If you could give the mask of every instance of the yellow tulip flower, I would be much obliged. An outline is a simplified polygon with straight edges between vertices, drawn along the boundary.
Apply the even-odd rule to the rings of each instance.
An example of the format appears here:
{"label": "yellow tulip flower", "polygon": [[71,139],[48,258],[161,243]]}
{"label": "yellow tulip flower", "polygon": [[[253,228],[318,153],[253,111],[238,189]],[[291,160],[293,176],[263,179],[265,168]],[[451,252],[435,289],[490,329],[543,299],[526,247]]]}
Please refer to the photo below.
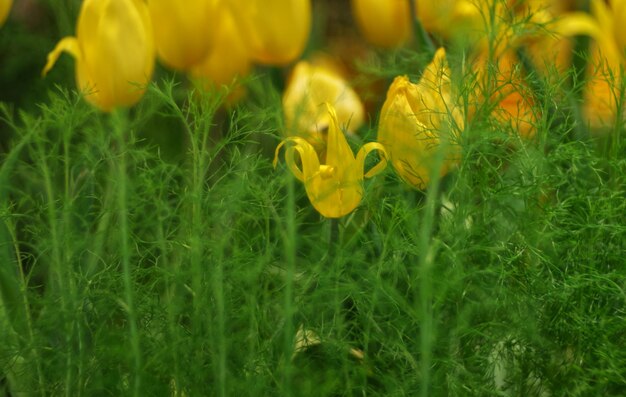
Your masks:
{"label": "yellow tulip flower", "polygon": [[187,70],[192,66],[206,58],[213,43],[214,28],[218,23],[219,19],[217,11],[217,0],[147,0],[154,27],[154,35],[158,56],[169,67],[180,70]]}
{"label": "yellow tulip flower", "polygon": [[[327,108],[330,120],[325,164],[321,164],[317,153],[313,146],[301,137],[288,137],[277,146],[273,163],[275,168],[280,150],[287,143],[294,144],[286,148],[285,158],[287,165],[297,179],[303,182],[310,201],[314,207],[319,213],[328,218],[338,218],[346,215],[353,211],[360,203],[364,193],[362,183],[363,179],[373,177],[385,168],[387,155],[385,149],[381,144],[374,142],[367,143],[360,149],[355,157],[343,133],[340,129],[334,109],[329,104]],[[378,150],[382,160],[368,171],[364,173],[364,162],[367,155],[374,150]],[[295,153],[299,155],[301,163],[301,169],[296,162]]]}
{"label": "yellow tulip flower", "polygon": [[626,30],[624,30],[624,24],[626,24],[626,0],[609,0],[608,4],[603,0],[591,0],[590,7],[592,15],[581,12],[574,12],[566,14],[560,19],[556,25],[555,30],[559,33],[566,36],[579,35],[589,35],[594,39],[603,55],[612,66],[616,66],[620,63],[625,64],[626,58],[624,51],[626,48]]}
{"label": "yellow tulip flower", "polygon": [[[230,85],[234,83],[236,78],[246,76],[252,67],[248,49],[242,38],[239,34],[239,30],[232,11],[227,4],[222,4],[217,13],[219,21],[215,29],[214,38],[214,44],[205,58],[191,69],[191,75],[195,78],[201,80],[205,88],[213,87],[223,85]],[[230,99],[233,100],[242,95],[242,90],[236,89]]]}
{"label": "yellow tulip flower", "polygon": [[374,45],[386,48],[396,47],[402,44],[408,40],[411,34],[413,21],[411,17],[409,1],[405,0],[351,0],[352,12],[362,33],[367,40]]}
{"label": "yellow tulip flower", "polygon": [[311,28],[311,0],[230,0],[238,20],[238,25],[250,49],[252,58],[259,63],[274,65],[282,65],[292,62],[301,55],[308,41]]}
{"label": "yellow tulip flower", "polygon": [[626,0],[609,0],[608,4],[603,0],[590,0],[591,15],[581,12],[566,13],[556,24],[555,30],[564,36],[589,35],[595,42],[592,47],[590,60],[587,70],[587,81],[583,91],[584,102],[582,110],[584,116],[592,129],[597,131],[601,128],[611,126],[616,120],[616,116],[620,113],[624,113],[618,104],[622,79],[623,69],[626,65],[626,29]]}
{"label": "yellow tulip flower", "polygon": [[450,37],[464,32],[464,28],[470,28],[472,24],[478,23],[482,21],[481,8],[474,1],[468,0],[416,0],[416,16],[419,20],[425,31],[438,34],[444,37]]}
{"label": "yellow tulip flower", "polygon": [[425,69],[419,82],[413,85],[406,76],[396,77],[389,89],[380,114],[378,140],[387,149],[392,164],[398,174],[409,184],[419,189],[425,189],[429,182],[436,155],[439,150],[444,150],[444,160],[439,174],[444,175],[458,159],[458,134],[464,127],[464,119],[461,107],[454,95],[444,49],[440,48],[436,52],[433,60]]}
{"label": "yellow tulip flower", "polygon": [[130,106],[136,103],[142,96],[153,72],[155,57],[151,22],[147,7],[142,0],[85,0],[82,5],[78,19],[76,37],[65,37],[57,45],[53,51],[49,53],[47,63],[43,71],[44,75],[52,68],[62,52],[67,52],[76,59],[76,76],[77,84],[87,100],[104,111],[109,111],[118,106]]}
{"label": "yellow tulip flower", "polygon": [[13,0],[0,0],[0,27],[3,25],[8,16],[11,9],[12,1]]}
{"label": "yellow tulip flower", "polygon": [[358,95],[339,74],[329,67],[314,65],[306,61],[301,61],[295,67],[282,99],[286,126],[289,135],[299,135],[317,148],[323,147],[325,143],[325,133],[331,122],[331,116],[324,104],[329,103],[334,107],[339,125],[349,131],[354,131],[360,127],[364,120],[364,107]]}

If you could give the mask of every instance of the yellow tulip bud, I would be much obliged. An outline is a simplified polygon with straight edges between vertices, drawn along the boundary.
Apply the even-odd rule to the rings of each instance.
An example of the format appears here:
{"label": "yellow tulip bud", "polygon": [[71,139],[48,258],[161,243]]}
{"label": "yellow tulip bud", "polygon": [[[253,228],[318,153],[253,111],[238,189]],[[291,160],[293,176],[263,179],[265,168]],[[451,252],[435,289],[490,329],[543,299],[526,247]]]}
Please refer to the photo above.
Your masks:
{"label": "yellow tulip bud", "polygon": [[310,0],[231,0],[240,27],[251,52],[251,56],[255,61],[265,64],[279,65],[286,64],[295,60],[301,55],[308,41],[311,27],[311,5]]}
{"label": "yellow tulip bud", "polygon": [[410,16],[410,8],[408,0],[352,0],[352,11],[355,18],[362,33],[369,42],[375,45],[387,48],[399,46],[409,39],[412,28],[412,19]]}
{"label": "yellow tulip bud", "polygon": [[206,58],[212,45],[215,27],[219,20],[216,0],[148,0],[148,5],[154,26],[154,35],[158,56],[166,65],[175,69],[186,70]]}
{"label": "yellow tulip bud", "polygon": [[[231,85],[237,77],[242,77],[247,75],[251,68],[251,62],[248,49],[239,33],[238,27],[231,9],[226,5],[221,5],[217,14],[219,19],[214,35],[214,45],[205,58],[191,69],[191,75],[195,78],[201,80],[205,88],[213,87],[223,85]],[[243,92],[235,90],[235,96],[230,99],[235,99]]]}
{"label": "yellow tulip bud", "polygon": [[283,97],[283,108],[288,135],[298,135],[304,138],[316,147],[323,147],[325,143],[325,133],[331,122],[331,116],[324,104],[329,103],[334,107],[338,124],[349,131],[354,131],[360,127],[364,120],[364,110],[362,102],[356,93],[340,75],[329,67],[313,65],[306,61],[301,61],[295,67]]}
{"label": "yellow tulip bud", "polygon": [[0,0],[0,27],[3,25],[9,14],[11,8],[12,2],[12,0]]}
{"label": "yellow tulip bud", "polygon": [[[309,200],[317,211],[324,216],[330,218],[338,218],[346,215],[354,210],[360,203],[364,192],[362,182],[364,178],[369,178],[379,173],[385,168],[387,155],[384,147],[379,143],[371,142],[364,145],[355,156],[338,124],[336,113],[332,107],[328,105],[327,109],[330,121],[325,164],[321,164],[318,155],[313,146],[303,139],[298,137],[291,137],[284,140],[277,146],[274,161],[275,168],[280,150],[286,143],[293,143],[286,148],[285,159],[289,168],[297,179],[304,183]],[[367,155],[374,150],[378,150],[382,157],[380,162],[365,173],[364,169],[364,162]],[[300,156],[301,168],[297,165],[295,157],[296,153]]]}
{"label": "yellow tulip bud", "polygon": [[84,0],[78,19],[76,37],[65,37],[57,45],[53,51],[49,53],[47,63],[43,71],[44,75],[52,68],[62,52],[67,52],[76,59],[76,76],[77,84],[87,100],[104,111],[109,111],[118,106],[130,106],[136,103],[142,96],[153,72],[155,57],[151,23],[147,7],[142,0]]}
{"label": "yellow tulip bud", "polygon": [[446,60],[444,48],[440,48],[436,53],[432,62],[426,67],[418,84],[411,83],[406,76],[397,76],[389,89],[381,111],[378,134],[378,141],[383,144],[389,154],[391,162],[398,174],[409,184],[419,189],[424,189],[428,184],[438,151],[443,150],[443,162],[439,173],[443,176],[458,159],[458,134],[464,127],[464,119],[461,107],[453,93],[450,77],[450,71]]}

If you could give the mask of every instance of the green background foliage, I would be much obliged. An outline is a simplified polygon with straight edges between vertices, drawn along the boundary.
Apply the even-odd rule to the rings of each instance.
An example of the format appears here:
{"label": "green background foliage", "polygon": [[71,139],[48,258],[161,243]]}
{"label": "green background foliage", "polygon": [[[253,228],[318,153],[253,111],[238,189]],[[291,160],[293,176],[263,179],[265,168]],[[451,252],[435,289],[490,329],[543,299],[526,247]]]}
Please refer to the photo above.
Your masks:
{"label": "green background foliage", "polygon": [[[1,83],[0,160],[0,396],[58,395],[295,396],[622,396],[626,394],[626,265],[626,150],[620,121],[611,134],[591,137],[575,111],[578,88],[565,76],[562,86],[531,72],[529,78],[542,95],[536,138],[526,142],[484,115],[476,117],[462,132],[462,163],[443,179],[435,178],[425,193],[404,186],[392,170],[366,183],[364,203],[352,214],[335,222],[323,219],[311,208],[303,188],[281,164],[274,170],[271,161],[283,127],[276,70],[260,70],[248,80],[248,99],[233,107],[223,107],[223,93],[193,91],[183,77],[159,70],[143,101],[133,109],[104,114],[92,109],[73,89],[73,65],[67,56],[45,81],[38,77],[46,55],[58,37],[72,33],[77,4],[49,1],[38,25],[29,27],[12,20],[0,31]],[[389,78],[390,71],[417,76],[425,58],[422,50],[406,49],[387,54],[365,67]],[[350,143],[375,140],[376,114]],[[297,330],[314,332],[321,342],[296,349]],[[462,54],[451,54],[451,66],[468,85],[473,76],[461,74]]]}

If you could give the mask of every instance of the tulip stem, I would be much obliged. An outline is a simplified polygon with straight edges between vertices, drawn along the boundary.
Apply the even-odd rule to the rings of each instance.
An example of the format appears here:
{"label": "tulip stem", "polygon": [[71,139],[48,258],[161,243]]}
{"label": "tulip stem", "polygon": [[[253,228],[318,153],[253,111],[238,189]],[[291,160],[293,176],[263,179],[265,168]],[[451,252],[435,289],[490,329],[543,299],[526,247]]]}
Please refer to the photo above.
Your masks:
{"label": "tulip stem", "polygon": [[420,373],[421,377],[420,392],[420,397],[426,397],[430,396],[431,378],[431,371],[433,359],[433,346],[435,339],[434,312],[433,308],[434,304],[433,268],[434,268],[437,245],[432,236],[436,233],[438,219],[437,215],[440,209],[441,176],[439,172],[443,163],[447,143],[445,139],[436,154],[434,160],[434,165],[431,171],[430,181],[426,195],[426,201],[422,213],[416,244],[418,251],[418,268],[417,272],[419,292],[416,304],[421,319],[420,330]]}
{"label": "tulip stem", "polygon": [[112,122],[120,153],[118,161],[115,167],[118,186],[118,204],[120,249],[124,290],[124,303],[128,318],[130,343],[133,365],[133,379],[132,396],[139,396],[141,388],[141,371],[142,363],[136,312],[133,285],[133,280],[131,272],[131,254],[129,238],[130,232],[128,222],[127,182],[126,133],[128,126],[127,114],[120,110],[112,113]]}
{"label": "tulip stem", "polygon": [[[285,285],[284,300],[285,334],[284,344],[285,357],[292,357],[294,350],[294,339],[295,335],[294,316],[296,309],[293,303],[294,299],[294,283],[296,260],[296,224],[295,195],[294,178],[288,177],[287,187],[286,224],[285,223],[286,235],[284,249],[285,261],[287,269],[287,277]],[[287,359],[285,365],[283,383],[283,395],[289,396],[292,395],[292,378],[293,370],[291,360]]]}
{"label": "tulip stem", "polygon": [[337,252],[337,248],[339,244],[339,220],[335,218],[328,218],[329,228],[329,238],[328,243],[327,262],[332,265],[335,259]]}

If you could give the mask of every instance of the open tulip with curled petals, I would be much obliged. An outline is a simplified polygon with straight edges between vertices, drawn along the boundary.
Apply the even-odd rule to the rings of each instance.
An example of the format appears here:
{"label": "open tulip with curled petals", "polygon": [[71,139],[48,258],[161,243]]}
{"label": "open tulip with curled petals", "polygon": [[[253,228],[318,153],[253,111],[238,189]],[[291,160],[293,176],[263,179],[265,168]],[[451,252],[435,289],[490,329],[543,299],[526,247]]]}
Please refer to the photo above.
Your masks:
{"label": "open tulip with curled petals", "polygon": [[358,95],[341,76],[338,72],[327,66],[311,64],[307,61],[300,61],[295,67],[283,96],[282,103],[288,135],[298,135],[304,138],[317,148],[323,147],[326,141],[325,134],[331,122],[331,115],[326,108],[325,103],[331,104],[335,110],[337,121],[340,126],[348,131],[354,131],[360,127],[364,120],[364,107]]}
{"label": "open tulip with curled petals", "polygon": [[418,189],[425,189],[429,182],[432,170],[435,165],[437,152],[443,150],[443,162],[439,174],[444,175],[458,159],[458,134],[464,127],[464,119],[460,104],[454,94],[444,49],[440,48],[435,54],[433,61],[426,67],[419,82],[413,85],[406,76],[396,77],[389,89],[381,111],[378,132],[378,141],[383,144],[389,154],[390,160],[397,173],[409,184]]}
{"label": "open tulip with curled petals", "polygon": [[152,75],[155,59],[151,20],[145,3],[140,0],[84,0],[78,19],[76,37],[64,37],[48,56],[47,63],[43,71],[44,75],[52,68],[62,52],[67,52],[75,58],[77,84],[87,100],[105,112],[119,106],[131,106],[141,98]]}
{"label": "open tulip with curled petals", "polygon": [[[305,189],[311,203],[319,213],[328,218],[338,218],[346,215],[353,211],[361,202],[364,192],[362,184],[364,178],[369,178],[379,173],[385,168],[387,155],[384,147],[379,143],[371,142],[364,145],[355,156],[338,124],[334,109],[329,104],[327,108],[330,118],[330,123],[328,133],[328,140],[325,163],[321,164],[317,153],[313,146],[301,137],[288,137],[277,146],[273,165],[276,166],[280,150],[284,145],[288,145],[285,154],[286,163],[296,178],[304,183]],[[372,150],[378,150],[382,160],[365,173],[364,166],[365,158]],[[301,166],[297,164],[296,154],[299,155]]]}
{"label": "open tulip with curled petals", "polygon": [[13,0],[0,0],[0,26],[2,26],[7,18],[11,9],[12,1]]}
{"label": "open tulip with curled petals", "polygon": [[214,28],[218,24],[220,15],[217,11],[217,0],[147,0],[154,27],[154,35],[158,56],[167,66],[180,70],[187,70],[195,64],[206,58],[213,43]]}
{"label": "open tulip with curled petals", "polygon": [[249,47],[251,56],[258,63],[273,65],[284,65],[296,60],[302,53],[308,41],[311,28],[311,0],[229,0],[236,15],[240,31]]}

